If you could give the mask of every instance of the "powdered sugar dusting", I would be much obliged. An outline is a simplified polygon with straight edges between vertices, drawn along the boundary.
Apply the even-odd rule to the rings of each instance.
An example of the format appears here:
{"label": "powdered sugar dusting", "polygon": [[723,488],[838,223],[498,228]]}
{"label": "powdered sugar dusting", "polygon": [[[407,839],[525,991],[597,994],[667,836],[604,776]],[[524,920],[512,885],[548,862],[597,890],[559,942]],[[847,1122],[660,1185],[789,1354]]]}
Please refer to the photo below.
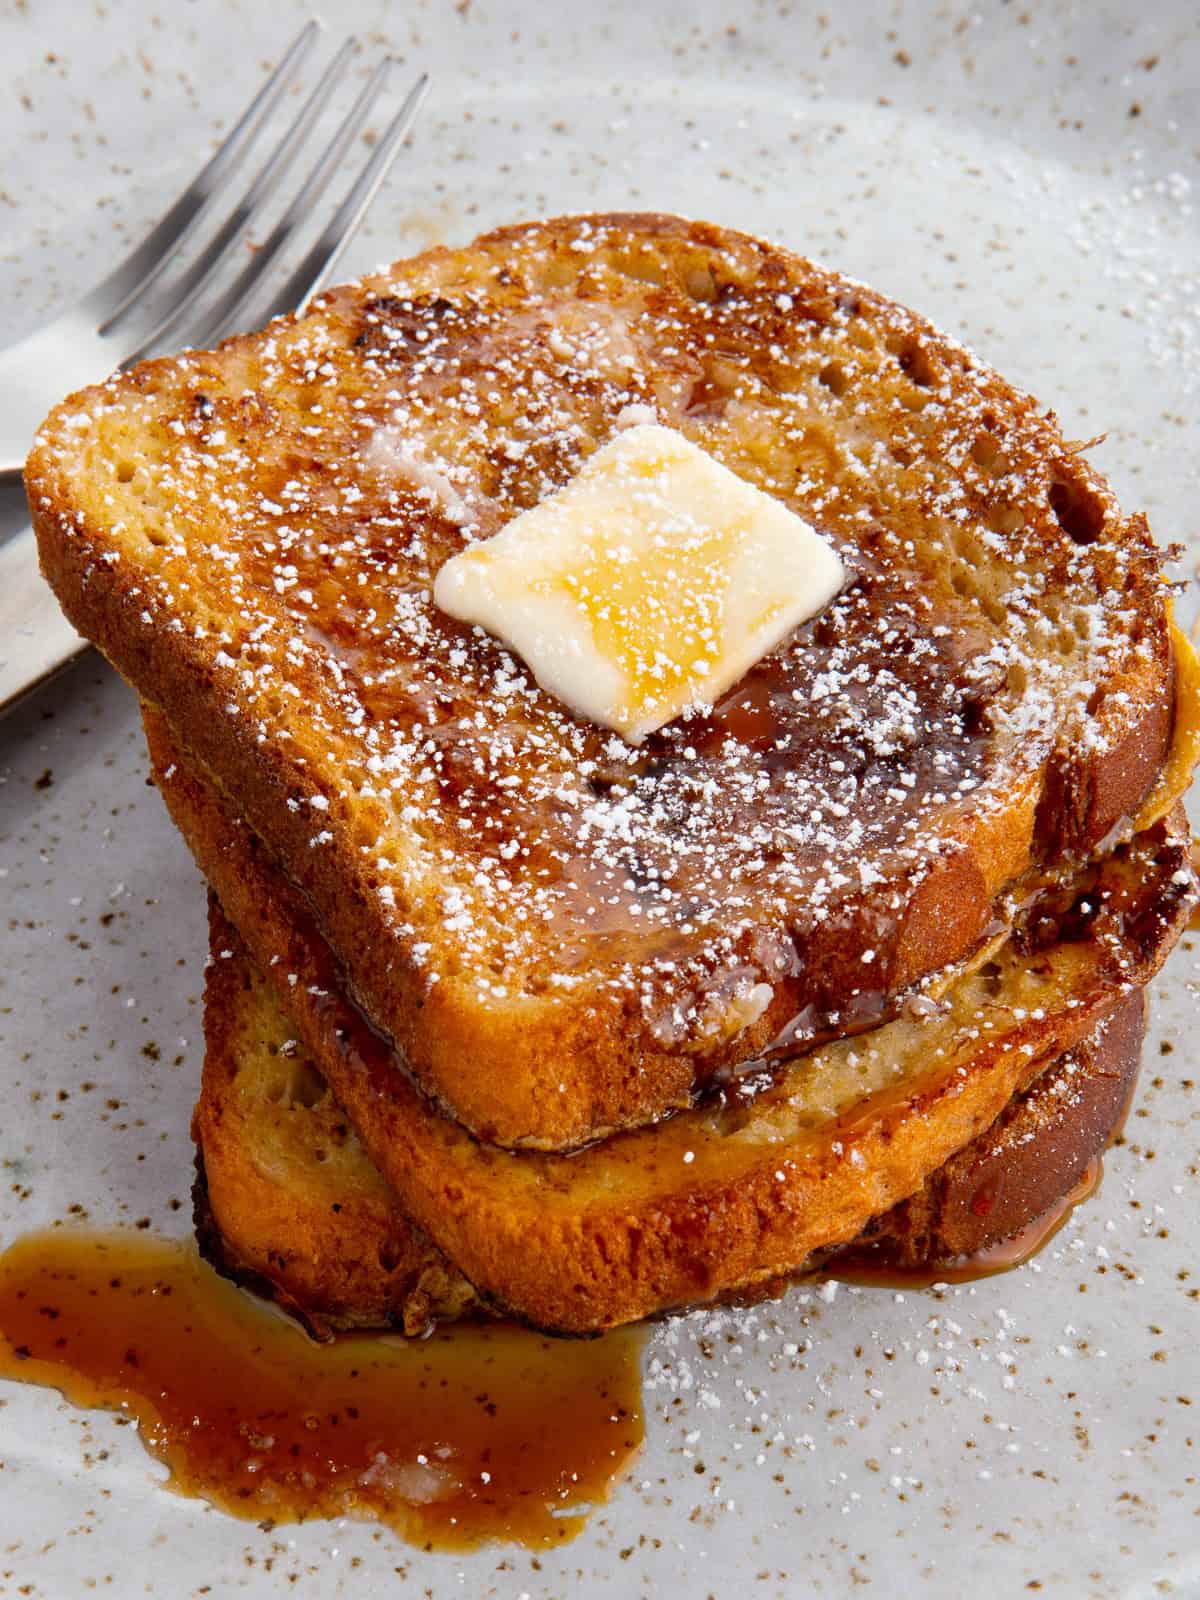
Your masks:
{"label": "powdered sugar dusting", "polygon": [[[139,595],[150,632],[174,626],[212,642],[225,704],[287,758],[298,794],[329,802],[311,836],[314,850],[339,840],[352,817],[366,902],[426,980],[468,986],[480,1008],[583,985],[598,1012],[637,1013],[659,1044],[702,1052],[742,1031],[747,993],[786,995],[833,939],[850,945],[863,992],[882,987],[910,898],[955,837],[1005,815],[1014,789],[1058,750],[1109,747],[1128,730],[1115,679],[1161,657],[1163,630],[1137,614],[1137,595],[1158,561],[1147,539],[1043,420],[960,348],[867,291],[751,242],[695,230],[686,242],[579,219],[560,238],[536,228],[327,296],[314,315],[219,360],[189,355],[165,367],[179,426],[155,458],[124,460],[120,441],[161,403],[130,389],[110,387],[88,445],[71,429],[54,450],[92,449],[124,516],[137,510],[157,528]],[[800,628],[710,712],[698,711],[632,751],[558,706],[500,646],[436,613],[429,588],[444,559],[558,488],[614,430],[653,418],[678,428],[746,480],[792,507],[837,546],[856,579],[821,618]],[[729,1019],[713,1018],[714,996],[728,996]]]}

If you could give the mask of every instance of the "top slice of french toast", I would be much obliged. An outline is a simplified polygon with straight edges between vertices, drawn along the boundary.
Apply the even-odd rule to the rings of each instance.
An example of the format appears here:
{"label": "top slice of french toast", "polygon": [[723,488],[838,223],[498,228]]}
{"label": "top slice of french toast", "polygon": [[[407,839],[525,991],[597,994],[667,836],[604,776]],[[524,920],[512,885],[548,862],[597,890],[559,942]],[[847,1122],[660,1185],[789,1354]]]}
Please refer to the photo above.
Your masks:
{"label": "top slice of french toast", "polygon": [[[210,351],[150,362],[66,401],[46,419],[25,473],[44,569],[70,618],[168,718],[307,898],[358,1002],[430,1096],[487,1141],[564,1148],[663,1115],[749,1065],[882,1020],[898,994],[980,946],[1030,873],[1100,850],[1154,784],[1171,741],[1174,672],[1160,559],[1141,517],[1124,518],[1109,490],[1031,400],[903,307],[787,251],[721,228],[660,215],[606,215],[532,223],[419,257],[320,296],[306,313]],[[430,588],[443,561],[564,484],[618,428],[653,418],[678,429],[732,470],[794,509],[836,544],[853,577],[842,595],[752,669],[720,703],[684,716],[635,747],[571,714],[493,639],[438,612]]]}

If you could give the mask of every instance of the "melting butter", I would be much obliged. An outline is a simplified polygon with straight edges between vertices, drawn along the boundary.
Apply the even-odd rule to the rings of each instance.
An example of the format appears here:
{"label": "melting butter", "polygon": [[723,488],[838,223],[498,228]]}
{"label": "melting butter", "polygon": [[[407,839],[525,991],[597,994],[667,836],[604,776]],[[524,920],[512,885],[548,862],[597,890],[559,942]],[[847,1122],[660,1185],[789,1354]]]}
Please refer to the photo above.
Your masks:
{"label": "melting butter", "polygon": [[434,583],[434,600],[446,613],[484,628],[521,656],[540,685],[578,713],[636,743],[689,707],[714,702],[799,624],[824,609],[844,584],[847,573],[831,544],[785,505],[745,482],[674,429],[642,423],[619,433],[586,461],[575,478],[487,540],[465,550],[444,565]]}

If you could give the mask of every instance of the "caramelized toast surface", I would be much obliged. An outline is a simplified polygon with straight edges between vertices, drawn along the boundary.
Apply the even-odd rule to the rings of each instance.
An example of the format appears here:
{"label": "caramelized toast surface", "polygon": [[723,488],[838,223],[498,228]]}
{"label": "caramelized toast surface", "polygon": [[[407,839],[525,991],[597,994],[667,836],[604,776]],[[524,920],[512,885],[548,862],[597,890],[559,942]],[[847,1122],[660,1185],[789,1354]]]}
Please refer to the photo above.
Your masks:
{"label": "caramelized toast surface", "polygon": [[[1159,558],[1141,517],[1123,517],[1110,491],[1033,402],[908,310],[786,251],[724,229],[665,216],[617,215],[529,224],[426,255],[319,297],[307,313],[220,348],[147,364],[67,401],[44,424],[25,475],[44,568],[71,619],[174,724],[304,898],[357,1000],[430,1096],[487,1141],[564,1149],[691,1104],[714,1080],[775,1051],[789,1055],[887,1016],[895,995],[978,947],[1029,870],[1091,852],[1142,804],[1170,746],[1174,678]],[[636,749],[571,716],[492,640],[438,613],[429,590],[443,560],[559,487],[615,429],[650,416],[679,429],[735,472],[789,505],[835,543],[854,574],[842,596],[754,668],[719,705],[670,725]]]}
{"label": "caramelized toast surface", "polygon": [[406,1211],[488,1300],[543,1328],[583,1332],[729,1294],[793,1271],[816,1251],[844,1244],[899,1202],[993,1122],[1044,1066],[1083,1039],[1158,970],[1197,898],[1185,820],[1178,810],[1038,908],[1022,931],[945,995],[867,1035],[830,1043],[789,1066],[753,1100],[686,1111],[652,1128],[620,1134],[571,1156],[486,1146],[430,1106],[344,993],[335,959],[301,899],[248,828],[233,817],[159,717],[146,719],[157,778],[170,810],[224,908],[375,1163]]}

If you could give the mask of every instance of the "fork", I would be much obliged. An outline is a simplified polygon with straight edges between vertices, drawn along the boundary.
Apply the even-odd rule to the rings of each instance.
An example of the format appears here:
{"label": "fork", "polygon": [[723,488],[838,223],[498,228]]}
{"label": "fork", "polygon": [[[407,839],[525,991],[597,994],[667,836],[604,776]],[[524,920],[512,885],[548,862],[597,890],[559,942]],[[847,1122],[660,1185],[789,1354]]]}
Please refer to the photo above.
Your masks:
{"label": "fork", "polygon": [[[229,283],[219,273],[248,228],[283,191],[284,181],[359,48],[353,37],[345,41],[261,166],[191,262],[175,275],[169,271],[219,200],[230,194],[237,167],[261,143],[264,127],[322,28],[314,19],[303,28],[214,155],[145,238],[116,269],[66,313],[0,353],[0,482],[16,480],[38,423],[57,398],[170,345],[204,347],[244,326],[253,303],[255,324],[304,304],[324,284],[369,206],[413,123],[429,86],[428,74],[419,75],[337,207],[297,266],[266,296],[272,264],[310,218],[383,92],[396,61],[388,56],[374,69],[335,133],[321,149],[265,240]],[[38,574],[31,528],[0,544],[0,712],[84,648]]]}

